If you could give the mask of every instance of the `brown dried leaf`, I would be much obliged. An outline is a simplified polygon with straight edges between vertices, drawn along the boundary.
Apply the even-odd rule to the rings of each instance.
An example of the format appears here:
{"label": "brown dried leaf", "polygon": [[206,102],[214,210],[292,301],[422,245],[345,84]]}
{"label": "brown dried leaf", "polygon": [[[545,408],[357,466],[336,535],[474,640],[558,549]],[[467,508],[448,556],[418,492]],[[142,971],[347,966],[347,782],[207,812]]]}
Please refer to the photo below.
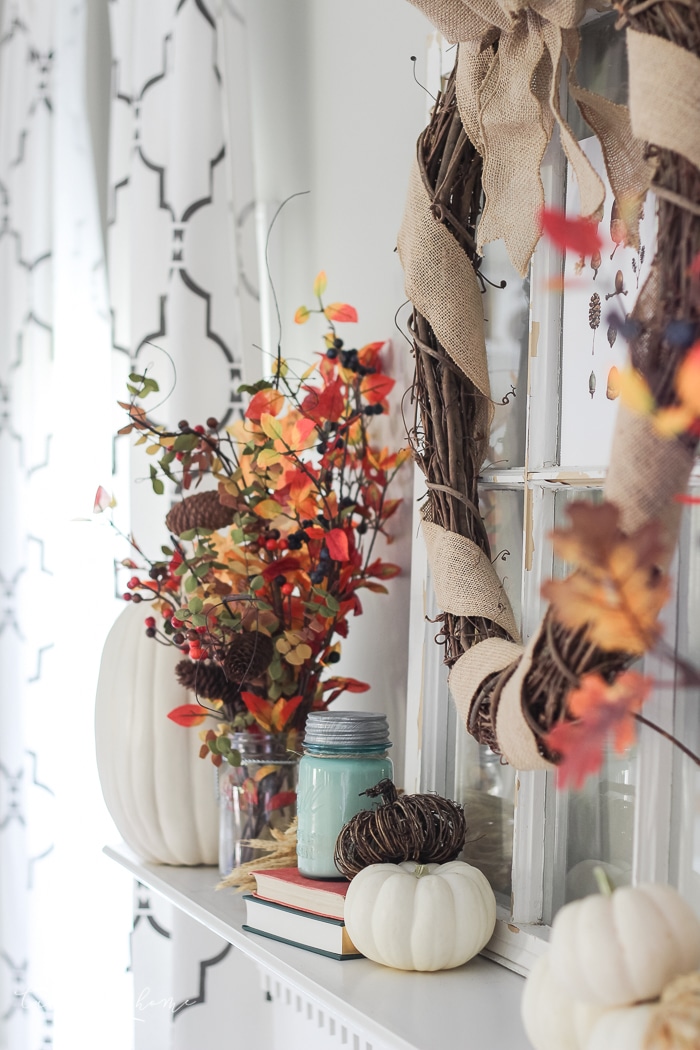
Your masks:
{"label": "brown dried leaf", "polygon": [[552,535],[555,552],[566,561],[577,565],[577,571],[564,580],[551,580],[544,585],[543,594],[552,605],[558,619],[573,630],[586,627],[590,640],[602,649],[640,653],[652,647],[660,634],[658,616],[670,593],[669,580],[657,567],[664,549],[658,522],[651,522],[627,537],[619,528],[619,510],[611,503],[596,505],[582,501],[569,506],[572,528],[565,530],[556,530]]}

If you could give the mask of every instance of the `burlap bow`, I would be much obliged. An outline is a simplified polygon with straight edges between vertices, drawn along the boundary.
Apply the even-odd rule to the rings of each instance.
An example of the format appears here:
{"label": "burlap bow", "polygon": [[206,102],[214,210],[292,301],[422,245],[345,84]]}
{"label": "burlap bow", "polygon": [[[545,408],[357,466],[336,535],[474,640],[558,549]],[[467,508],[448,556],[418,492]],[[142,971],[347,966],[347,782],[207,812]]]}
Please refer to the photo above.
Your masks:
{"label": "burlap bow", "polygon": [[568,92],[600,141],[613,194],[621,204],[627,227],[627,242],[638,248],[638,212],[650,182],[650,169],[643,159],[643,144],[632,136],[628,110],[578,86],[573,75],[579,48],[578,25],[587,7],[597,6],[594,0],[409,0],[422,10],[449,40],[460,44],[457,73],[457,100],[465,130],[483,157],[484,210],[478,228],[478,249],[502,236],[515,269],[524,276],[540,235],[540,212],[545,200],[540,171],[542,160],[556,122],[565,153],[579,182],[582,216],[598,221],[602,216],[605,187],[577,142],[559,107],[562,58],[569,62]]}

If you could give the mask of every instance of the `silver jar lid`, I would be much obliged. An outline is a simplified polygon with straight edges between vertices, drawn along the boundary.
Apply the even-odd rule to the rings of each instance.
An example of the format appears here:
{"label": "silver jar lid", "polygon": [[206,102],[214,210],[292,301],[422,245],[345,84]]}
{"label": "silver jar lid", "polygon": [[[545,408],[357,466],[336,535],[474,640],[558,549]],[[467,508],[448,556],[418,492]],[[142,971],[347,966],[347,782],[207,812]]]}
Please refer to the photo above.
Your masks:
{"label": "silver jar lid", "polygon": [[391,745],[387,718],[385,714],[356,711],[322,711],[308,713],[304,733],[304,746],[318,747],[324,745],[350,749],[360,746],[382,746],[387,749]]}

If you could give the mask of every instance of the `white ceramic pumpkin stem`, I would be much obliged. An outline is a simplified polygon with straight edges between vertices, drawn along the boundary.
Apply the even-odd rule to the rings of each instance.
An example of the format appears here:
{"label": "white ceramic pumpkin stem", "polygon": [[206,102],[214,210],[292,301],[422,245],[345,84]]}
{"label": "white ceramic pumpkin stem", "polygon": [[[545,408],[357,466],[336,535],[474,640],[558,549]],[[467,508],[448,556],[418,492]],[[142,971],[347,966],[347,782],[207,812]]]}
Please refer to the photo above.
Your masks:
{"label": "white ceramic pumpkin stem", "polygon": [[614,888],[608,875],[602,867],[596,866],[593,870],[593,874],[595,878],[599,891],[604,897],[611,897],[613,893]]}

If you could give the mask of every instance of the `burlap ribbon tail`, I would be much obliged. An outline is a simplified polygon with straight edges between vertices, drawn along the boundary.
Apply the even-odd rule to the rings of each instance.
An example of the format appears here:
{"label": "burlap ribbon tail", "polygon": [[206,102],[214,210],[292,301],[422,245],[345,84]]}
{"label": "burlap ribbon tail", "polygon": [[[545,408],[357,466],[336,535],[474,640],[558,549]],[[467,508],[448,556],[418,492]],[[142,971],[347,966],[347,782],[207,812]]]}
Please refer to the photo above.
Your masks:
{"label": "burlap ribbon tail", "polygon": [[615,198],[623,202],[628,242],[638,248],[638,214],[649,183],[649,169],[643,158],[642,144],[632,136],[628,110],[578,86],[574,73],[579,47],[578,25],[586,8],[596,5],[579,0],[413,0],[451,41],[460,43],[456,83],[458,104],[464,128],[483,158],[484,207],[478,230],[478,251],[494,239],[503,238],[514,267],[524,276],[541,232],[540,213],[545,200],[540,167],[555,125],[559,130],[561,143],[576,176],[580,192],[582,216],[598,221],[602,216],[605,191],[602,182],[576,140],[560,109],[560,83],[563,60],[568,63],[568,93],[600,140],[608,174]]}

